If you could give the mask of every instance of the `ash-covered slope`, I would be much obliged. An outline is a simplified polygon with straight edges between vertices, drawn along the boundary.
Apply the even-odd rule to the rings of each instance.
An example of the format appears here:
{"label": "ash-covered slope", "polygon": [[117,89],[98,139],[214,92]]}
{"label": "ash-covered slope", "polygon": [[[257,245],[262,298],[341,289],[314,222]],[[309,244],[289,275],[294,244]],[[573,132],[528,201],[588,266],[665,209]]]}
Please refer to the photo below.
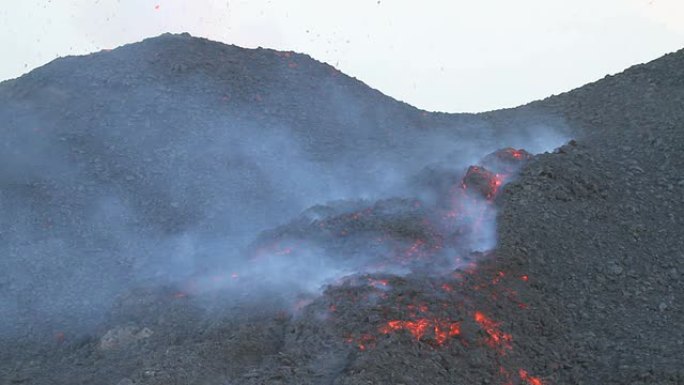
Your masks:
{"label": "ash-covered slope", "polygon": [[184,35],[166,35],[109,51],[81,57],[62,58],[0,86],[0,134],[3,150],[0,155],[2,254],[0,270],[10,272],[3,277],[3,313],[23,314],[13,326],[20,330],[37,319],[49,324],[56,314],[70,319],[59,324],[79,325],[130,282],[151,279],[175,279],[231,259],[261,231],[285,222],[310,206],[337,199],[373,199],[386,195],[400,195],[403,178],[434,162],[466,163],[500,147],[531,145],[534,152],[561,143],[564,124],[548,115],[501,128],[475,116],[453,116],[426,113],[391,99],[324,64],[303,55],[261,49],[249,50]]}
{"label": "ash-covered slope", "polygon": [[[165,35],[108,52],[58,60],[18,79],[0,84],[0,134],[4,148],[0,155],[0,254],[1,317],[14,321],[2,329],[0,383],[225,384],[357,384],[361,383],[446,384],[498,383],[677,384],[683,380],[682,306],[682,162],[684,53],[679,52],[571,92],[519,108],[476,115],[431,114],[397,102],[306,56],[267,50],[246,50],[183,35]],[[449,191],[452,165],[467,166],[497,148],[511,146],[539,153],[572,138],[578,141],[556,153],[535,157],[519,178],[500,194],[499,248],[474,266],[444,275],[362,275],[329,287],[321,296],[303,296],[293,317],[277,292],[254,294],[249,286],[233,298],[192,298],[181,284],[198,275],[242,285],[239,278],[222,276],[262,234],[293,234],[324,243],[328,234],[305,230],[313,224],[292,220],[307,208],[333,200],[377,200],[386,211],[397,205],[403,225],[373,214],[366,225],[377,231],[386,224],[408,239],[422,233],[437,239],[422,219],[422,208],[401,205],[412,197],[430,201],[420,186]],[[357,218],[343,207],[354,202],[331,206],[330,226],[346,226]],[[343,252],[358,246],[359,238],[337,238],[327,245]],[[311,269],[299,262],[296,269],[277,271],[305,281]]]}
{"label": "ash-covered slope", "polygon": [[[560,383],[645,384],[676,384],[684,382],[684,328],[683,285],[684,261],[684,154],[684,51],[678,51],[650,63],[640,65],[568,93],[520,108],[528,113],[541,110],[558,114],[579,130],[577,146],[566,146],[561,153],[540,156],[523,173],[520,180],[509,187],[500,224],[500,252],[502,264],[517,263],[538,281],[532,287],[535,298],[556,315],[557,334],[550,337],[549,342],[561,355],[558,359]],[[502,111],[494,115],[504,120],[514,111]]]}

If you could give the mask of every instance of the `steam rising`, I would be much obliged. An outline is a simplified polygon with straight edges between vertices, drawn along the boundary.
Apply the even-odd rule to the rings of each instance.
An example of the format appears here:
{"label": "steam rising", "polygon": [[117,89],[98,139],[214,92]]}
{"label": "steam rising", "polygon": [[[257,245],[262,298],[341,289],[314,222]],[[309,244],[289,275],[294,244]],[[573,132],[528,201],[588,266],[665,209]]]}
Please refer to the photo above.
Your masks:
{"label": "steam rising", "polygon": [[[127,99],[119,99],[116,92],[98,94],[101,110],[94,116],[57,115],[46,108],[87,111],[89,104],[78,94],[79,85],[51,81],[46,68],[21,79],[28,84],[37,84],[33,104],[17,99],[6,83],[2,85],[0,114],[3,149],[0,153],[0,289],[0,318],[10,321],[0,331],[3,336],[59,330],[84,330],[101,322],[116,297],[140,286],[171,285],[195,297],[215,300],[227,293],[274,293],[293,300],[303,293],[317,293],[322,286],[359,272],[407,274],[413,266],[392,263],[397,247],[412,248],[408,235],[391,246],[373,244],[374,231],[360,232],[343,245],[320,233],[288,234],[293,229],[309,230],[327,219],[373,208],[387,217],[405,219],[414,214],[450,209],[439,190],[458,181],[468,167],[498,148],[510,146],[536,153],[553,149],[566,141],[564,122],[548,117],[521,118],[507,128],[474,116],[448,122],[441,118],[428,123],[397,115],[397,105],[373,104],[371,116],[367,105],[350,90],[331,85],[312,102],[311,111],[325,115],[326,127],[263,113],[252,103],[237,101],[229,107],[220,106],[214,99],[185,92],[194,83],[213,84],[193,76],[179,80],[172,90],[138,89]],[[468,238],[467,251],[491,249],[495,244],[495,213],[488,211]],[[445,268],[456,268],[465,251],[450,247],[440,251],[444,261],[423,261],[427,266],[443,263]],[[473,200],[461,207],[469,221],[484,209],[482,201]],[[267,240],[279,239],[283,243],[269,250]],[[407,202],[422,202],[419,209]]]}

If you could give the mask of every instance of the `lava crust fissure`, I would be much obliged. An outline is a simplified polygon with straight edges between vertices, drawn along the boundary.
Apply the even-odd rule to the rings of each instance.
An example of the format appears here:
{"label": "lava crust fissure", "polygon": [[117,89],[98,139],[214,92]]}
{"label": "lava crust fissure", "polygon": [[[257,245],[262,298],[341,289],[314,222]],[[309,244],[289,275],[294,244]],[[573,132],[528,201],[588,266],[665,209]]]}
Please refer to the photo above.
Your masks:
{"label": "lava crust fissure", "polygon": [[[478,114],[430,114],[389,98],[328,66],[301,54],[260,49],[249,50],[182,35],[165,35],[104,53],[59,59],[16,80],[0,83],[0,138],[5,147],[0,155],[0,316],[7,321],[0,331],[0,384],[224,385],[231,384],[471,384],[538,385],[542,384],[671,385],[684,383],[684,315],[682,310],[684,158],[684,52],[680,51],[567,93],[514,109]],[[531,156],[517,147],[536,153],[576,138],[552,153]]]}

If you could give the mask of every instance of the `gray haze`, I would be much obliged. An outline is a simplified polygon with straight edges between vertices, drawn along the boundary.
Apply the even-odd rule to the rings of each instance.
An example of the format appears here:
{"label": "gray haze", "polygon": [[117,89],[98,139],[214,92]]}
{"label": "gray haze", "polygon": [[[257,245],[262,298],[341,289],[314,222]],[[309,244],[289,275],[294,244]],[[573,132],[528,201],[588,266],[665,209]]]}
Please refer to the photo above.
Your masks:
{"label": "gray haze", "polygon": [[[0,85],[0,133],[3,148],[0,152],[0,272],[0,310],[3,319],[13,320],[2,333],[27,333],[31,330],[81,330],[102,320],[115,298],[137,287],[156,285],[186,285],[191,279],[201,283],[216,275],[262,276],[254,291],[275,289],[282,293],[316,292],[324,283],[354,272],[312,246],[285,260],[267,255],[260,265],[249,264],[246,248],[264,231],[286,223],[311,206],[331,201],[416,196],[405,181],[430,164],[441,164],[459,172],[498,148],[510,146],[536,153],[551,150],[568,140],[566,123],[551,116],[521,116],[503,123],[477,116],[431,116],[391,100],[342,75],[322,80],[330,68],[303,57],[297,59],[308,69],[294,76],[276,66],[282,58],[271,51],[250,51],[184,37],[167,36],[88,57],[61,59],[16,81]],[[206,54],[227,61],[224,67],[179,71],[179,62],[192,67]],[[493,247],[493,221],[488,226],[483,247]],[[254,91],[263,92],[255,102]]]}

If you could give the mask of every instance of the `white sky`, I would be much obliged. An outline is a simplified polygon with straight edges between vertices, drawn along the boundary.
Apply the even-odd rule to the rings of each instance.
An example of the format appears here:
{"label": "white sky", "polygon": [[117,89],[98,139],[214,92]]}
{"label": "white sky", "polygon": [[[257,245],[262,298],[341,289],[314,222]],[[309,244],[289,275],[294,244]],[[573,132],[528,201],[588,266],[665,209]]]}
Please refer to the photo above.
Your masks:
{"label": "white sky", "polygon": [[183,32],[245,47],[260,46],[306,53],[319,60],[327,62],[389,95],[424,109],[454,112],[472,112],[516,106],[576,87],[684,47],[684,0],[319,0],[0,0],[0,79],[14,78],[59,56],[81,54],[117,46],[166,32]]}

